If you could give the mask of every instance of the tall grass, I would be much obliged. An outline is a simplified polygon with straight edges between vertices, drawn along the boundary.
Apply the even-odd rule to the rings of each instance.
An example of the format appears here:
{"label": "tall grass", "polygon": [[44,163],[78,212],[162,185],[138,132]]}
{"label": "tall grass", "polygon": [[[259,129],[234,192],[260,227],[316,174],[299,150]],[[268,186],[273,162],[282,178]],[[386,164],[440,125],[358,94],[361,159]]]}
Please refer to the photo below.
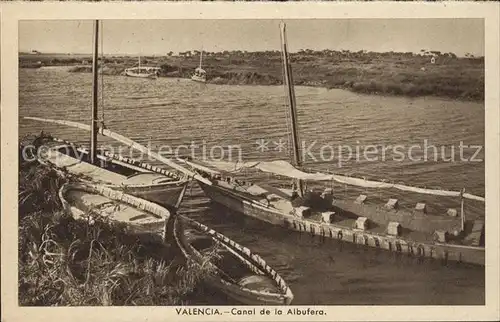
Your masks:
{"label": "tall grass", "polygon": [[171,305],[188,304],[197,290],[196,286],[209,273],[208,268],[189,267],[179,255],[176,249],[164,243],[161,237],[146,233],[132,232],[125,226],[98,218],[94,222],[78,221],[63,212],[57,194],[61,185],[71,179],[61,173],[33,162],[29,163],[20,161],[19,178],[19,304],[23,306],[85,306],[108,305]]}

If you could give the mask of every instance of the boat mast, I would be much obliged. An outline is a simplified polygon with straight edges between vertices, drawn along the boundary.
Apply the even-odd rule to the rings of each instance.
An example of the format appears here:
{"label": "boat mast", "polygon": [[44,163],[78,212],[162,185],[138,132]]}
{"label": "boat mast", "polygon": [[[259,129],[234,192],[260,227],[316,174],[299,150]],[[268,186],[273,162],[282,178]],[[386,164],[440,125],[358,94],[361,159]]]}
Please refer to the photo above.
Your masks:
{"label": "boat mast", "polygon": [[97,124],[98,112],[98,67],[99,69],[98,60],[99,22],[99,20],[95,20],[94,25],[94,29],[95,33],[94,38],[93,64],[93,71],[92,69],[93,76],[93,80],[92,84],[93,88],[92,97],[92,112],[91,133],[90,156],[90,161],[92,164],[96,164],[97,154],[97,142],[98,128]]}
{"label": "boat mast", "polygon": [[461,191],[460,195],[461,203],[461,231],[463,232],[465,229],[465,220],[464,203],[464,198],[463,196],[465,192],[465,188],[464,187]]}
{"label": "boat mast", "polygon": [[202,66],[202,63],[203,49],[202,49],[200,53],[200,58],[199,67],[201,70]]}
{"label": "boat mast", "polygon": [[[291,67],[289,61],[287,44],[286,31],[286,27],[285,23],[280,23],[281,30],[282,56],[285,77],[284,81],[288,95],[290,111],[292,142],[294,158],[294,162],[297,167],[302,166],[302,159],[300,154],[298,133],[297,126],[297,119],[296,104]],[[297,180],[297,188],[299,196],[303,196],[303,184],[301,180]]]}

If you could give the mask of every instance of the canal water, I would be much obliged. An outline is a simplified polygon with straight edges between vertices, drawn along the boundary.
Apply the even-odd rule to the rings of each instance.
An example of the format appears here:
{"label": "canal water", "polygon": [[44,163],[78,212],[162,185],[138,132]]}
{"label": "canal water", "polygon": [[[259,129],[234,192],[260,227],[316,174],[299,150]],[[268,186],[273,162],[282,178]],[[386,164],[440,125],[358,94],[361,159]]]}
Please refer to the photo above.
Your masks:
{"label": "canal water", "polygon": [[[465,187],[467,192],[484,196],[484,129],[484,104],[427,97],[414,98],[362,95],[342,90],[304,87],[297,87],[298,118],[305,159],[308,167],[334,171],[338,173],[423,187],[457,190]],[[251,219],[235,216],[222,207],[212,204],[194,184],[183,201],[182,212],[206,224],[259,254],[285,278],[295,294],[294,304],[357,305],[420,305],[484,304],[485,273],[483,268],[432,261],[425,261],[331,240],[325,242]],[[98,113],[108,128],[164,153],[175,153],[228,161],[271,160],[288,159],[285,95],[282,86],[248,86],[202,85],[183,79],[161,78],[153,80],[105,76],[102,99],[105,114]],[[89,122],[91,101],[91,74],[71,73],[63,68],[19,69],[19,137],[44,131],[65,139],[88,145],[88,133],[70,128],[24,120],[24,115]],[[382,203],[390,197],[399,199],[403,207],[413,207],[416,202],[425,201],[431,212],[442,213],[449,207],[459,208],[459,201],[401,194],[397,192],[356,190],[350,187],[337,186],[333,190],[353,196],[363,192]],[[267,174],[248,173],[247,178],[258,183],[285,184],[290,182]],[[484,217],[484,205],[466,202],[466,214],[472,217]],[[103,137],[100,143],[118,148],[116,144]]]}

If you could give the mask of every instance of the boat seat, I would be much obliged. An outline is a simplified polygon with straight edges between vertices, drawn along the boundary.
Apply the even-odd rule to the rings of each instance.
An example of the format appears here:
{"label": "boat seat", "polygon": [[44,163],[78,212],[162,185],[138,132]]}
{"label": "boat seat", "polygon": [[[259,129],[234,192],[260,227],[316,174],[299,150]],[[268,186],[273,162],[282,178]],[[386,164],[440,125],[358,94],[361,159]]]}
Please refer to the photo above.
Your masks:
{"label": "boat seat", "polygon": [[415,210],[421,212],[425,214],[427,213],[427,208],[425,203],[417,203],[415,207]]}
{"label": "boat seat", "polygon": [[433,236],[434,240],[441,243],[445,243],[448,241],[449,237],[449,236],[448,232],[442,230],[438,230],[437,232],[436,230]]}
{"label": "boat seat", "polygon": [[328,224],[333,222],[333,217],[334,219],[335,212],[322,212],[321,215],[321,221],[324,223],[328,223]]}
{"label": "boat seat", "polygon": [[390,210],[393,209],[397,209],[398,207],[398,199],[394,199],[392,198],[390,199],[389,199],[387,203],[384,206],[385,208]]}
{"label": "boat seat", "polygon": [[447,211],[447,215],[451,217],[457,217],[458,214],[456,209],[450,208]]}
{"label": "boat seat", "polygon": [[398,222],[389,222],[387,229],[387,233],[390,235],[395,236],[400,236],[402,232],[402,227],[400,223]]}
{"label": "boat seat", "polygon": [[362,194],[360,194],[355,201],[356,204],[364,204],[365,200],[366,202],[367,196],[363,194]]}
{"label": "boat seat", "polygon": [[369,227],[369,223],[368,218],[364,217],[358,217],[356,221],[354,223],[354,228],[357,229],[363,230],[363,231],[368,229]]}

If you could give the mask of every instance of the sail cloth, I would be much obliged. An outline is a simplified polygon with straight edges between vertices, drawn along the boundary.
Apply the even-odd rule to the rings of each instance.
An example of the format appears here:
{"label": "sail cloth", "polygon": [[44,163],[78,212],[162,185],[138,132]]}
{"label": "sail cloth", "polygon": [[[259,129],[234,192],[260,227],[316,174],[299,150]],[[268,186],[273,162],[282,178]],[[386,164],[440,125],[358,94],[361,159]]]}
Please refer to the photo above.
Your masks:
{"label": "sail cloth", "polygon": [[[223,161],[204,161],[207,163],[225,172],[231,173],[238,172],[244,169],[249,169],[254,168],[261,171],[306,181],[334,181],[345,184],[368,188],[380,188],[384,189],[393,188],[400,190],[424,194],[443,196],[457,197],[461,195],[461,191],[453,191],[434,189],[428,189],[384,182],[367,180],[364,179],[333,174],[327,174],[318,172],[314,173],[306,173],[296,168],[287,161],[280,160],[274,161],[261,162],[257,161],[247,162],[240,162],[236,163]],[[469,199],[484,202],[484,197],[473,195],[465,192],[462,197]]]}
{"label": "sail cloth", "polygon": [[[125,144],[131,148],[139,150],[143,153],[147,154],[179,171],[191,177],[208,185],[213,184],[209,180],[189,170],[158,154],[153,152],[146,147],[126,137],[112,131],[103,128],[99,128],[99,133],[105,136],[110,137],[124,144]],[[91,126],[77,122],[61,120],[49,119],[34,117],[23,117],[26,119],[34,120],[51,123],[65,125],[77,128],[88,131],[91,131]]]}
{"label": "sail cloth", "polygon": [[[384,182],[374,181],[332,174],[326,174],[318,172],[314,173],[307,173],[297,169],[287,161],[282,160],[262,162],[258,161],[244,162],[208,161],[204,162],[226,172],[238,172],[244,169],[256,168],[261,171],[306,181],[335,181],[340,183],[369,188],[391,188],[423,194],[457,197],[461,195],[462,193],[458,191],[452,191],[433,189],[428,189]],[[152,156],[162,162],[181,172],[186,174],[206,184],[211,185],[211,181],[151,151],[144,146],[124,136],[106,129],[100,128],[99,133],[112,138],[142,152]],[[27,119],[65,125],[78,128],[87,131],[91,131],[91,126],[77,122],[69,121],[48,119],[33,117],[24,117]],[[467,193],[462,194],[464,198],[478,201],[485,202],[485,198]],[[195,168],[207,168],[188,161],[183,162]]]}

